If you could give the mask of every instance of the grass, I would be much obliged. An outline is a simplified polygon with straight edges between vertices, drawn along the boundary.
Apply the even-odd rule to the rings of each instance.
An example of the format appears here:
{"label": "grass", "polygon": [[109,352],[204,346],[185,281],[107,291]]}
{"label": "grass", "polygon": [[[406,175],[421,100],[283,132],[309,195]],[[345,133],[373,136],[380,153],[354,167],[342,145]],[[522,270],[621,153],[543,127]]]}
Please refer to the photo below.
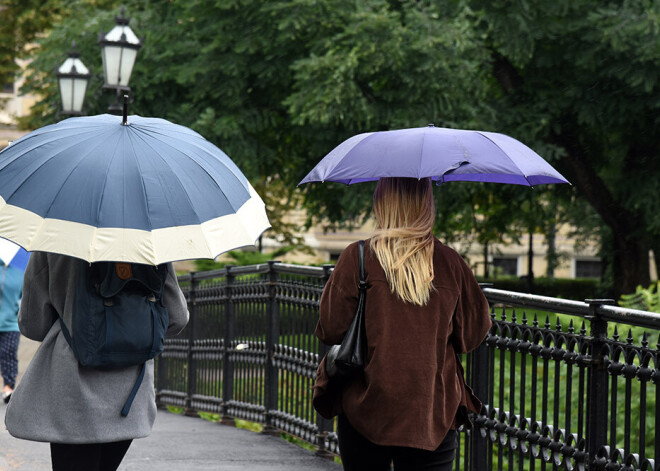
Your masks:
{"label": "grass", "polygon": [[[549,359],[546,364],[542,358],[537,359],[537,376],[536,411],[531,410],[533,357],[525,353],[525,380],[523,384],[521,365],[523,354],[496,349],[494,355],[494,379],[496,385],[493,396],[493,404],[496,408],[503,404],[503,410],[510,410],[512,405],[515,412],[529,418],[534,413],[537,421],[542,421],[542,407],[545,402],[548,412],[546,423],[554,425],[556,429],[566,429],[570,423],[570,432],[577,434],[579,397],[579,381],[580,369],[576,364],[570,368],[565,362],[560,362],[558,368],[555,360]],[[624,377],[618,377],[615,383],[616,389],[616,417],[615,441],[617,448],[623,448],[627,437],[630,447],[630,452],[644,452],[647,457],[653,457],[655,430],[655,387],[650,381],[646,387],[645,442],[640,444],[642,419],[640,400],[643,388],[642,382],[634,378],[628,382]],[[568,333],[572,319],[578,319],[580,323],[573,322],[573,328],[577,334],[582,326],[582,320],[569,315],[556,314],[540,311],[527,311],[528,324],[531,324],[536,315],[541,328],[549,324],[549,329],[557,333],[557,322],[561,327],[561,333]],[[639,345],[644,335],[644,329],[625,326],[608,325],[608,336],[612,338],[616,329],[622,342],[630,335],[635,345]],[[608,430],[608,441],[612,441],[610,427],[612,416],[612,376],[608,376],[609,393],[607,400],[607,406],[610,411],[607,418]],[[583,414],[585,428],[587,418],[586,385],[588,372],[585,368]],[[547,397],[543,396],[543,376],[547,374],[548,388]],[[630,404],[629,411],[625,410],[626,394],[626,387],[630,388]],[[625,422],[627,417],[630,422],[630,437],[625,436]],[[567,401],[568,392],[567,388],[569,371],[572,381],[572,389]],[[513,396],[511,390],[512,361],[516,365],[513,379]],[[558,408],[558,423],[554,423],[554,407]],[[511,320],[512,311],[507,309],[506,316],[507,320]],[[555,379],[559,380],[559,389],[555,395]],[[590,327],[588,320],[584,325],[588,336]],[[524,394],[525,410],[521,412],[521,403]],[[517,312],[517,323],[521,322],[521,313]],[[501,309],[497,314],[497,318],[501,319]],[[632,362],[639,366],[639,359]],[[618,362],[624,362],[624,358],[619,358]],[[556,346],[550,342],[551,348]]]}
{"label": "grass", "polygon": [[[316,451],[316,446],[304,440],[289,434],[280,431],[280,437],[289,442],[312,452]],[[239,419],[235,419],[234,421],[236,428],[244,429],[253,432],[260,433],[265,429],[263,424]],[[203,419],[215,423],[219,422],[221,417],[220,414],[200,411],[197,411],[198,416]],[[184,414],[184,408],[182,407],[168,405],[166,408],[170,413],[179,414]]]}
{"label": "grass", "polygon": [[[542,405],[546,404],[548,412],[546,423],[565,429],[570,426],[570,432],[577,433],[579,419],[579,391],[580,369],[576,364],[569,368],[563,361],[557,366],[555,360],[549,359],[546,364],[542,358],[537,359],[537,376],[536,409],[532,410],[533,357],[527,353],[523,354],[496,349],[494,353],[493,373],[496,386],[493,395],[493,405],[507,410],[511,409],[522,416],[542,421]],[[625,442],[624,425],[627,415],[630,421],[630,434],[628,438],[632,453],[640,450],[641,415],[640,400],[642,389],[640,381],[633,379],[629,384],[631,400],[630,410],[626,411],[624,404],[626,399],[626,380],[620,376],[616,382],[616,447],[623,448]],[[313,421],[314,413],[311,409],[311,381],[299,375],[280,371],[278,409]],[[234,399],[245,403],[264,404],[264,366],[259,364],[242,361],[235,363]],[[578,317],[542,311],[515,309],[516,323],[522,324],[524,311],[528,326],[533,326],[535,319],[539,328],[546,328],[546,336],[569,333],[570,329],[577,335],[584,326],[587,336],[590,331],[590,323]],[[198,371],[197,393],[221,398],[222,384],[220,376],[211,377],[219,367],[219,362],[199,360]],[[641,446],[647,457],[652,457],[654,444],[655,386],[650,382],[647,388],[646,407],[645,443]],[[280,335],[279,343],[307,350],[318,345],[312,333],[292,332]],[[644,336],[644,329],[611,324],[607,327],[609,338],[613,337],[616,328],[620,342],[624,342],[629,335],[637,346]],[[519,452],[509,453],[509,449],[503,449],[501,459],[505,468],[514,466],[529,469],[529,457],[519,458]],[[263,432],[263,424],[236,419],[236,426],[258,432]],[[310,450],[314,450],[315,446],[283,432],[282,438]],[[506,321],[511,323],[514,309],[496,309],[496,317],[499,321],[506,313]],[[218,421],[220,415],[200,412],[200,416],[207,420]],[[646,338],[650,348],[654,349],[658,338],[654,333]],[[265,335],[238,337],[243,340],[264,341]],[[545,398],[543,392],[543,375],[547,375],[548,389]],[[586,397],[583,404],[583,434],[586,426]],[[494,464],[500,459],[497,445],[494,445]],[[525,357],[525,377],[523,383],[521,365]],[[569,394],[567,387],[569,374],[572,381],[572,389]],[[554,407],[558,408],[558,422],[554,423]],[[555,395],[555,380],[560,383]],[[519,410],[524,396],[524,411]],[[607,417],[608,435],[611,417]],[[611,397],[608,397],[608,409],[611,405]],[[510,370],[513,361],[516,370]],[[586,391],[586,375],[583,385]],[[609,388],[613,384],[609,376]],[[205,378],[201,370],[207,371]],[[291,328],[297,323],[292,321]]]}
{"label": "grass", "polygon": [[[285,440],[293,444],[312,452],[316,451],[316,446],[309,443],[304,440],[289,434],[280,431],[280,437]],[[257,433],[262,433],[264,429],[264,424],[238,419],[234,420],[236,428],[242,429]],[[220,419],[220,415],[215,413],[197,412],[200,417],[205,420],[217,423]],[[183,412],[183,408],[176,408],[181,410],[178,414]]]}

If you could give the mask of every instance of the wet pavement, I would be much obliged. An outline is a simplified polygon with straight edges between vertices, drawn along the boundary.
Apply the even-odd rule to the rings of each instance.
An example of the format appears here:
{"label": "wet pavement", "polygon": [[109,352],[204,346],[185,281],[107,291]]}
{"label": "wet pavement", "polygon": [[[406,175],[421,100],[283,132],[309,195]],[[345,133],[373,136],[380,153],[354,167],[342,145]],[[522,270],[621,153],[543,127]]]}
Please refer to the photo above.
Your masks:
{"label": "wet pavement", "polygon": [[[151,437],[134,441],[118,471],[151,471],[169,469],[180,471],[212,470],[217,471],[239,470],[244,471],[340,471],[341,466],[277,437],[253,432],[192,417],[174,414],[163,410],[159,410]],[[16,439],[10,436],[4,426],[5,404],[0,405],[0,471],[16,470],[25,471],[42,471],[51,469],[49,444]],[[19,380],[39,344],[22,337],[19,346]]]}

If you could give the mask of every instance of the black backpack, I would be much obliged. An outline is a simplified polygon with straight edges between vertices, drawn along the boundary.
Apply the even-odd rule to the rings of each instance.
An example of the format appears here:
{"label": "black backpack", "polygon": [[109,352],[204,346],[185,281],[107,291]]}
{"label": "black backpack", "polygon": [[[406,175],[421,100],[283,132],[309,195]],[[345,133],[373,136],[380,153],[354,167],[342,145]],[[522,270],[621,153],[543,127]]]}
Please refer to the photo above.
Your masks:
{"label": "black backpack", "polygon": [[147,361],[162,353],[165,335],[169,322],[168,312],[162,302],[165,281],[168,275],[168,265],[155,266],[132,263],[108,262],[89,263],[81,260],[78,268],[74,301],[72,308],[72,319],[70,330],[60,317],[60,322],[64,336],[82,366],[105,369],[142,365],[138,378],[121,412],[124,417],[128,415],[130,408],[144,377]]}

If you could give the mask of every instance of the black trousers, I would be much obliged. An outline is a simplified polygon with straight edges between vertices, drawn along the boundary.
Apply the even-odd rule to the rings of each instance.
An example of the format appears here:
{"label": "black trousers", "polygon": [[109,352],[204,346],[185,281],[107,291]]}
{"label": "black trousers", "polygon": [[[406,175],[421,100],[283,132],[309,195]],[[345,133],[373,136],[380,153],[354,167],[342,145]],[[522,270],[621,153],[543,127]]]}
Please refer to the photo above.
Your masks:
{"label": "black trousers", "polygon": [[353,428],[345,416],[338,416],[338,440],[343,467],[345,471],[389,471],[393,462],[395,471],[451,471],[455,456],[455,451],[457,447],[457,434],[456,430],[450,430],[441,445],[436,450],[432,451],[403,447],[382,446],[372,443]]}
{"label": "black trousers", "polygon": [[117,442],[92,444],[60,444],[50,443],[52,467],[53,471],[116,471],[129,448],[133,440],[126,440]]}

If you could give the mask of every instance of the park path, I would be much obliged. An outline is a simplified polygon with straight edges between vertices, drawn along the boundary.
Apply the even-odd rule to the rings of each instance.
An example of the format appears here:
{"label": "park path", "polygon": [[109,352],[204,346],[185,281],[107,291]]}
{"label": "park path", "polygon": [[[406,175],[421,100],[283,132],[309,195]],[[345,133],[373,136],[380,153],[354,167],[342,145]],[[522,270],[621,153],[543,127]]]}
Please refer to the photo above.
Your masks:
{"label": "park path", "polygon": [[[151,437],[134,441],[118,471],[151,471],[169,469],[180,471],[267,471],[340,471],[341,466],[290,443],[278,437],[256,433],[226,425],[221,425],[198,418],[179,415],[159,410]],[[4,426],[5,404],[0,404],[0,471],[18,470],[23,471],[46,471],[50,469],[49,444],[19,440],[10,436]],[[19,379],[39,344],[22,337],[19,346]]]}

